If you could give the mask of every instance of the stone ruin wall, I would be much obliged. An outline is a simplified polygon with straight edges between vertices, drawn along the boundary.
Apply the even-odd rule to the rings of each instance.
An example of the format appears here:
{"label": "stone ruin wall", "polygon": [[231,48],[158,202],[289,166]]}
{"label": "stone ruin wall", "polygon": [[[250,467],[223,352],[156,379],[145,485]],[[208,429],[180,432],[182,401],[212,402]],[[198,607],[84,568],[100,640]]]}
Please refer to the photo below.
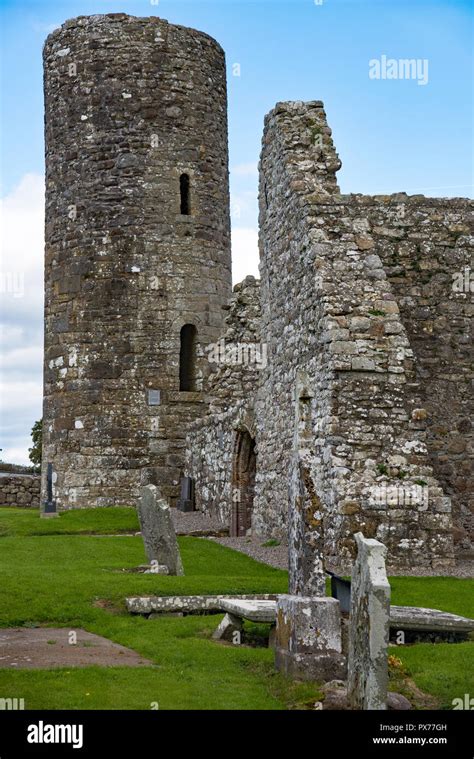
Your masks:
{"label": "stone ruin wall", "polygon": [[[454,531],[458,548],[468,546],[472,531],[468,501],[471,461],[469,388],[472,353],[469,331],[472,305],[469,293],[452,290],[453,275],[469,266],[471,203],[463,199],[443,200],[401,194],[386,196],[339,195],[335,174],[340,165],[321,104],[279,104],[267,118],[263,142],[260,189],[262,326],[252,318],[251,336],[260,332],[270,360],[267,368],[246,376],[245,389],[239,370],[220,370],[213,375],[211,410],[204,427],[197,423],[188,441],[188,472],[197,479],[197,507],[218,515],[227,523],[231,509],[233,456],[237,429],[246,428],[256,437],[258,462],[253,527],[260,536],[286,537],[289,484],[295,479],[295,460],[309,461],[317,505],[325,506],[324,542],[327,559],[337,569],[353,557],[353,532],[360,530],[389,544],[391,562],[400,565],[416,562],[442,566],[449,563],[453,554],[450,494],[454,496]],[[246,336],[246,313],[235,300],[230,311],[231,335]],[[308,421],[300,421],[306,412],[295,405],[297,388],[309,397],[311,450],[308,450]],[[386,488],[395,488],[397,503],[390,502]],[[443,407],[437,402],[442,387]]]}
{"label": "stone ruin wall", "polygon": [[[206,411],[202,391],[208,364],[203,355],[204,347],[218,338],[223,328],[223,310],[231,294],[225,54],[210,36],[155,18],[134,18],[121,13],[74,18],[49,36],[44,47],[46,156],[45,341],[43,452],[43,501],[46,495],[46,464],[52,461],[55,472],[54,497],[60,509],[134,504],[141,479],[159,484],[163,495],[175,503],[184,461],[185,435],[191,423]],[[180,329],[186,323],[197,327],[196,390],[179,392]],[[190,176],[190,214],[181,213],[180,174]],[[159,391],[158,405],[150,405],[149,390]]]}
{"label": "stone ruin wall", "polygon": [[41,479],[39,474],[21,475],[12,473],[7,475],[0,476],[0,507],[39,508],[40,502],[40,495]]}
{"label": "stone ruin wall", "polygon": [[[284,535],[290,460],[294,448],[295,390],[301,375],[310,386],[313,470],[316,499],[324,514],[325,550],[328,565],[339,566],[350,563],[354,555],[353,533],[358,530],[389,545],[389,562],[399,565],[416,563],[437,566],[449,564],[453,556],[451,507],[431,469],[425,443],[424,414],[412,401],[419,393],[410,343],[400,316],[395,294],[371,239],[363,200],[338,195],[335,174],[340,164],[334,150],[321,103],[278,104],[266,119],[261,163],[260,200],[261,260],[263,317],[262,334],[268,342],[269,369],[261,375],[263,382],[257,405],[258,435],[258,467],[255,524],[259,534]],[[428,501],[412,506],[374,502],[373,494],[386,484],[406,488],[424,482],[429,489]],[[398,197],[368,200],[379,209],[397,209]],[[323,135],[322,149],[317,135]]]}
{"label": "stone ruin wall", "polygon": [[[426,418],[418,421],[423,428],[432,466],[445,492],[452,500],[454,535],[457,550],[472,549],[474,538],[474,507],[473,372],[474,355],[472,330],[474,279],[474,203],[466,199],[434,199],[419,197],[405,198],[401,195],[399,205],[376,203],[366,207],[370,233],[376,251],[380,256],[399,306],[402,320],[415,356],[415,375],[418,383],[416,403],[426,410]],[[359,200],[354,199],[355,208]]]}
{"label": "stone ruin wall", "polygon": [[[261,362],[247,361],[249,346],[260,346],[260,282],[249,275],[244,281],[236,285],[229,305],[226,321],[227,328],[218,342],[218,352],[213,358],[221,358],[219,362],[214,361],[210,364],[213,370],[208,383],[209,410],[207,416],[193,424],[188,436],[187,446],[186,473],[195,479],[196,509],[219,519],[226,524],[230,523],[234,493],[232,481],[236,436],[238,430],[247,428],[254,437],[256,433],[255,406],[255,395],[258,388]],[[206,351],[209,359],[211,351]]]}

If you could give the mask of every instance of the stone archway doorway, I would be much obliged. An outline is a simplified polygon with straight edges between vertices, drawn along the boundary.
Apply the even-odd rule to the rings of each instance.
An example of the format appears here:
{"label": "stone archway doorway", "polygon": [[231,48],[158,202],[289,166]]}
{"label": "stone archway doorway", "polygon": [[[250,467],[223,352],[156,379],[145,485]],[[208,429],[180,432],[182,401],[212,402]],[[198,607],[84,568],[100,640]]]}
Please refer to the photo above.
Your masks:
{"label": "stone archway doorway", "polygon": [[237,431],[234,451],[232,485],[232,510],[230,530],[230,536],[245,536],[251,528],[253,506],[255,491],[256,461],[256,449],[255,440],[246,429]]}

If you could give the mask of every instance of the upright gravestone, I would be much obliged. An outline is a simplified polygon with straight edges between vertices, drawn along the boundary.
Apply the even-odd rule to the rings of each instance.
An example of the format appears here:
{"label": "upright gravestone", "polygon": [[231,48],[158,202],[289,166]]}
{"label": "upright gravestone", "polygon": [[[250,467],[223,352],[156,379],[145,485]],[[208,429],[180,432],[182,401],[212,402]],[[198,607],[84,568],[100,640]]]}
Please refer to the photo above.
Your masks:
{"label": "upright gravestone", "polygon": [[54,484],[56,475],[53,469],[52,463],[48,463],[46,470],[46,498],[42,505],[40,512],[40,517],[45,518],[51,518],[58,517],[56,502],[53,497],[53,484]]}
{"label": "upright gravestone", "polygon": [[160,567],[167,567],[169,575],[183,575],[184,573],[173,523],[170,508],[165,499],[160,497],[158,488],[154,485],[147,485],[141,488],[138,506],[138,513],[142,536],[144,542],[146,554],[150,564]]}
{"label": "upright gravestone", "polygon": [[275,665],[278,670],[292,677],[310,680],[328,680],[344,678],[346,670],[346,662],[342,652],[341,619],[339,603],[336,599],[326,597],[323,563],[323,508],[317,493],[310,450],[305,444],[310,438],[311,432],[304,427],[304,422],[310,418],[310,397],[308,393],[300,393],[297,399],[297,412],[295,436],[295,444],[290,481],[288,524],[289,552],[289,595],[278,596],[275,642]]}
{"label": "upright gravestone", "polygon": [[375,539],[365,539],[361,532],[355,535],[358,551],[352,577],[348,673],[348,695],[351,708],[367,710],[385,710],[387,706],[388,668],[388,652],[390,617],[390,588],[385,567],[386,547]]}
{"label": "upright gravestone", "polygon": [[194,484],[193,478],[187,476],[182,478],[180,484],[180,497],[177,502],[177,509],[184,512],[189,512],[194,511],[195,507]]}

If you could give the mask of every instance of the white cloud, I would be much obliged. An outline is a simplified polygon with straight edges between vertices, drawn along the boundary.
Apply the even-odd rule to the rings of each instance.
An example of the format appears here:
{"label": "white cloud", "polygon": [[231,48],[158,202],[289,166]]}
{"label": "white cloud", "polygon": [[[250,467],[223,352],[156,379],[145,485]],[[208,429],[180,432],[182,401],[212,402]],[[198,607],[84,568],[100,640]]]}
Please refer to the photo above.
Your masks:
{"label": "white cloud", "polygon": [[231,219],[240,221],[241,224],[246,224],[246,225],[254,223],[258,213],[258,200],[256,190],[248,190],[240,192],[231,191],[230,198],[230,203]]}
{"label": "white cloud", "polygon": [[43,355],[43,349],[42,345],[30,345],[21,347],[14,347],[3,354],[1,364],[2,373],[13,375],[21,375],[25,372],[27,373],[33,369],[42,367]]}
{"label": "white cloud", "polygon": [[230,174],[236,176],[258,176],[258,162],[250,162],[248,163],[242,163],[230,168]]}
{"label": "white cloud", "polygon": [[17,414],[26,411],[30,412],[30,416],[36,414],[28,426],[28,433],[33,425],[34,421],[41,417],[42,391],[42,383],[38,382],[34,379],[30,380],[26,378],[17,382],[2,381],[2,396],[7,398],[8,404],[6,408],[6,412],[12,414]]}
{"label": "white cloud", "polygon": [[2,449],[0,456],[1,460],[5,462],[31,466],[33,464],[29,459],[28,452],[28,448],[32,446],[31,440],[25,438],[23,446],[16,448],[15,447]]}
{"label": "white cloud", "polygon": [[51,23],[39,21],[32,21],[31,26],[34,31],[43,34],[49,34],[62,25],[61,22],[55,23],[53,22]]}
{"label": "white cloud", "polygon": [[259,261],[258,244],[258,233],[255,228],[243,227],[232,228],[232,259],[233,283],[240,282],[247,275],[252,275],[258,278],[259,276],[258,265]]}
{"label": "white cloud", "polygon": [[2,460],[17,463],[28,463],[28,448],[31,444],[30,431],[35,421],[41,417],[42,399],[43,305],[44,199],[44,181],[42,175],[26,174],[12,192],[0,201],[1,244],[0,296],[1,348],[0,400],[2,409],[2,439],[0,443]]}

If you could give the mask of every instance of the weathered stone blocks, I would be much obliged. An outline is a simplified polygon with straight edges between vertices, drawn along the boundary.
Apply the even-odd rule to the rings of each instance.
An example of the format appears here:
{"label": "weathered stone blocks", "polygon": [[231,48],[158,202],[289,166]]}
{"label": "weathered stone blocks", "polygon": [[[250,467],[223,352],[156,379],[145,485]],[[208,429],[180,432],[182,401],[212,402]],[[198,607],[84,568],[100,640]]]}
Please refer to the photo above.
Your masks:
{"label": "weathered stone blocks", "polygon": [[166,567],[169,575],[180,575],[184,574],[183,568],[176,536],[169,505],[165,499],[160,497],[159,489],[154,485],[146,485],[141,490],[138,505],[138,515],[143,539],[148,560],[158,571],[160,567]]}
{"label": "weathered stone blocks", "polygon": [[356,533],[356,539],[358,552],[352,575],[351,594],[351,609],[349,627],[348,686],[349,701],[352,709],[383,710],[387,708],[388,670],[388,651],[390,624],[390,588],[385,567],[386,547],[376,540],[364,538],[363,533]]}
{"label": "weathered stone blocks", "polygon": [[41,481],[39,475],[33,475],[16,474],[12,473],[0,477],[0,505],[24,508],[39,508],[40,502],[40,489]]}
{"label": "weathered stone blocks", "polygon": [[[207,35],[154,17],[138,18],[124,14],[96,15],[72,19],[48,36],[44,48],[46,151],[45,336],[43,453],[45,462],[53,462],[57,477],[53,494],[59,509],[137,504],[142,473],[145,469],[174,506],[184,465],[183,440],[192,422],[206,413],[203,391],[208,365],[203,349],[222,334],[225,306],[231,294],[225,57],[220,45]],[[181,385],[181,328],[192,324],[196,330],[190,393]],[[181,177],[188,177],[186,192]]]}
{"label": "weathered stone blocks", "polygon": [[346,670],[346,659],[342,653],[340,608],[337,599],[322,597],[308,597],[283,595],[277,598],[277,618],[275,642],[275,663],[278,670],[289,676],[297,679],[321,681],[344,678]]}

